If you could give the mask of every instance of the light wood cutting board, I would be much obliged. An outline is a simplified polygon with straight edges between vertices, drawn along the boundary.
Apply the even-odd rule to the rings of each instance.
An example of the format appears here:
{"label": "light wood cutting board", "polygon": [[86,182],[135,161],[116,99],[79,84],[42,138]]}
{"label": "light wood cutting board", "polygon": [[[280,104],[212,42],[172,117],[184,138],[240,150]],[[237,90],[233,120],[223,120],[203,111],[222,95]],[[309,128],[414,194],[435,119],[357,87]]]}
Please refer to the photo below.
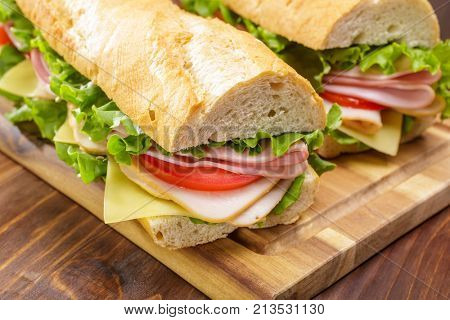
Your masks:
{"label": "light wood cutting board", "polygon": [[[194,248],[172,251],[156,246],[138,223],[133,221],[111,225],[114,229],[152,255],[210,297],[216,299],[244,299],[309,298],[329,286],[384,247],[434,214],[450,204],[450,128],[443,124],[436,124],[422,138],[403,146],[398,157],[393,158],[374,152],[342,157],[337,161],[338,168],[322,177],[320,189],[315,203],[296,224],[263,230],[239,229],[228,238]],[[26,137],[0,115],[0,150],[87,209],[101,220],[103,203],[103,183],[84,185],[71,169],[57,159],[53,147]]]}

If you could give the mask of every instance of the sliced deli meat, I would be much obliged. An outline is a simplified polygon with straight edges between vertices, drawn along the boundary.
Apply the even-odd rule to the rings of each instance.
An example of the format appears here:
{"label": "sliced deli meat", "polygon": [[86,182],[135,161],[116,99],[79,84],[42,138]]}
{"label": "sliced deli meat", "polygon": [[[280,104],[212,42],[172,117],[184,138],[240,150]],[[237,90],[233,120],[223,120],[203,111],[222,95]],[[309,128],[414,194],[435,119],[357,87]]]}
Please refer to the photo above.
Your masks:
{"label": "sliced deli meat", "polygon": [[[232,190],[224,191],[205,191],[191,190],[167,183],[159,179],[150,173],[140,171],[144,174],[142,177],[151,188],[146,188],[150,193],[153,188],[160,194],[178,204],[185,209],[206,221],[218,223],[228,221],[243,212],[271,190],[279,181],[278,179],[263,178],[244,187]],[[144,170],[134,163],[135,170]]]}
{"label": "sliced deli meat", "polygon": [[347,71],[333,71],[325,78],[350,78],[362,80],[374,80],[378,81],[395,80],[413,82],[417,84],[426,84],[430,85],[436,82],[440,79],[442,75],[441,70],[433,74],[425,70],[418,72],[407,71],[399,72],[390,75],[370,73],[361,71],[360,67],[356,67],[352,69]]}
{"label": "sliced deli meat", "polygon": [[[274,156],[269,142],[265,142],[262,146],[263,151],[257,155],[250,155],[248,150],[243,151],[245,152],[240,153],[236,151],[232,148],[227,146],[219,147],[213,147],[206,150],[204,158],[222,160],[231,162],[236,163],[259,163],[275,161],[275,160],[280,161],[279,164],[288,164],[281,162],[287,158]],[[286,154],[296,153],[305,160],[309,157],[308,149],[305,143],[301,142],[295,144],[290,147]],[[176,153],[181,156],[186,156],[185,154],[181,153]]]}
{"label": "sliced deli meat", "polygon": [[307,162],[303,152],[291,152],[278,159],[267,162],[262,162],[258,163],[253,160],[259,156],[249,156],[250,162],[246,163],[242,157],[240,160],[242,162],[231,162],[218,159],[207,158],[199,159],[193,157],[174,155],[176,156],[166,156],[154,149],[148,151],[147,154],[148,155],[163,161],[188,168],[197,168],[201,167],[206,168],[217,168],[238,174],[260,176],[281,179],[289,179],[297,177],[305,171],[307,167]]}
{"label": "sliced deli meat", "polygon": [[256,223],[268,215],[272,210],[280,201],[286,193],[294,180],[293,178],[288,180],[282,180],[268,193],[261,198],[249,208],[243,212],[236,218],[231,221],[230,220],[230,224],[240,227],[246,227],[252,225]]}
{"label": "sliced deli meat", "polygon": [[436,95],[431,85],[436,82],[441,78],[441,71],[433,74],[425,70],[418,72],[401,72],[391,75],[387,75],[368,73],[364,73],[357,67],[348,71],[342,72],[335,71],[324,77],[325,86],[325,90],[333,93],[355,97],[367,100],[390,108],[413,109],[420,109],[425,108],[431,104],[434,100]]}
{"label": "sliced deli meat", "polygon": [[324,89],[330,92],[359,98],[392,108],[417,109],[423,108],[431,104],[435,98],[435,91],[430,86],[424,85],[399,85],[395,87],[373,87],[353,86],[345,85],[325,84]]}

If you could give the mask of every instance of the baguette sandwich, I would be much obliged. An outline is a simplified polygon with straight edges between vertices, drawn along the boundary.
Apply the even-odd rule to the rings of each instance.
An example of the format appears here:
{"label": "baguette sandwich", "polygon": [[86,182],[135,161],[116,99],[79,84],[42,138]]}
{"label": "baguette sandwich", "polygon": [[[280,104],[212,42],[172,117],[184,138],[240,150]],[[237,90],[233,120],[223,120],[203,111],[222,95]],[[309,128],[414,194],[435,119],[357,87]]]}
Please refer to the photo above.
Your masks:
{"label": "baguette sandwich", "polygon": [[0,63],[1,69],[0,94],[15,102],[15,108],[6,116],[14,123],[33,122],[43,138],[53,141],[58,157],[76,170],[85,183],[103,179],[105,183],[104,219],[107,224],[137,219],[158,245],[173,248],[189,247],[223,238],[239,227],[260,228],[295,222],[301,213],[312,204],[318,185],[318,175],[333,168],[333,164],[323,160],[315,152],[323,142],[326,132],[334,130],[339,124],[338,108],[333,109],[327,116],[322,101],[309,82],[248,33],[242,32],[218,20],[203,19],[180,9],[168,0],[10,0],[0,2],[0,18],[2,22]]}
{"label": "baguette sandwich", "polygon": [[427,0],[347,0],[343,1],[321,0],[298,0],[290,1],[268,0],[183,0],[179,2],[184,8],[204,16],[214,16],[250,33],[261,40],[303,76],[310,80],[328,108],[335,103],[341,107],[342,124],[337,130],[329,132],[322,147],[318,151],[323,157],[332,158],[344,153],[352,153],[372,149],[395,157],[400,143],[409,141],[418,136],[436,120],[438,113],[444,119],[450,117],[450,41],[441,42],[438,20]]}

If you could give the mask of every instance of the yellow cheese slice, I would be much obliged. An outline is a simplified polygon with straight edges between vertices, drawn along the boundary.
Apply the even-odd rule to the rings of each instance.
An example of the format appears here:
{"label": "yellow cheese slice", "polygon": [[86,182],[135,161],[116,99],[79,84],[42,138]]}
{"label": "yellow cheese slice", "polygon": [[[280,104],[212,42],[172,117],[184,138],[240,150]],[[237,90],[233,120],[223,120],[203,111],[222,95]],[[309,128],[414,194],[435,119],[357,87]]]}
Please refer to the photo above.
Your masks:
{"label": "yellow cheese slice", "polygon": [[155,197],[144,190],[127,178],[121,171],[117,163],[113,160],[109,158],[104,201],[104,222],[110,224],[135,219],[162,216],[175,216],[179,215],[188,217],[201,218],[191,214],[178,205],[173,202]]}
{"label": "yellow cheese slice", "polygon": [[383,126],[376,134],[372,135],[365,134],[350,128],[342,126],[338,129],[348,135],[362,142],[368,146],[380,152],[393,156],[397,155],[401,138],[402,130],[402,121],[403,117],[400,113],[390,110],[382,111],[382,120]]}
{"label": "yellow cheese slice", "polygon": [[74,136],[73,131],[69,124],[69,120],[67,118],[66,120],[62,126],[57,131],[53,140],[56,142],[70,144],[75,144],[77,145],[78,143]]}
{"label": "yellow cheese slice", "polygon": [[4,75],[0,80],[0,89],[18,96],[25,97],[31,97],[35,92],[38,86],[38,80],[36,76],[32,65],[30,60],[26,59],[7,71]]}

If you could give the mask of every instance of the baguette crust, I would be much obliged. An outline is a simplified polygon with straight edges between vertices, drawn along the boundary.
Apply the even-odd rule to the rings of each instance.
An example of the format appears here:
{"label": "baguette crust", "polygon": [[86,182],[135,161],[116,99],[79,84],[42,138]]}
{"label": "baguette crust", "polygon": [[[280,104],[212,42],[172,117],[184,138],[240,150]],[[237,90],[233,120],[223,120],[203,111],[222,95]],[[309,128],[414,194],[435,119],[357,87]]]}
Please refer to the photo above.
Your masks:
{"label": "baguette crust", "polygon": [[322,102],[309,83],[261,43],[245,32],[239,31],[216,19],[204,19],[185,12],[167,0],[16,0],[24,13],[41,31],[51,46],[82,74],[100,86],[110,98],[114,100],[122,111],[126,114],[162,147],[172,152],[206,143],[210,140],[219,141],[251,137],[261,130],[274,134],[311,131],[325,126],[326,116]]}
{"label": "baguette crust", "polygon": [[[186,247],[190,247],[210,242],[227,237],[229,233],[233,232],[237,227],[225,223],[209,225],[207,224],[195,224],[191,222],[189,218],[178,216],[169,216],[165,217],[159,217],[143,219],[139,219],[139,221],[157,244],[170,249],[178,249]],[[253,229],[272,227],[281,224],[291,224],[298,220],[301,214],[312,204],[319,185],[319,178],[310,166],[306,172],[306,177],[302,189],[301,195],[297,202],[280,215],[276,215],[270,214],[265,220],[263,225],[256,224],[249,227]]]}
{"label": "baguette crust", "polygon": [[423,0],[288,0],[221,0],[234,11],[273,32],[301,44],[316,50],[321,50],[340,47],[344,48],[356,44],[382,45],[395,40],[403,40],[412,47],[417,46],[431,47],[440,39],[438,20],[429,1]]}

